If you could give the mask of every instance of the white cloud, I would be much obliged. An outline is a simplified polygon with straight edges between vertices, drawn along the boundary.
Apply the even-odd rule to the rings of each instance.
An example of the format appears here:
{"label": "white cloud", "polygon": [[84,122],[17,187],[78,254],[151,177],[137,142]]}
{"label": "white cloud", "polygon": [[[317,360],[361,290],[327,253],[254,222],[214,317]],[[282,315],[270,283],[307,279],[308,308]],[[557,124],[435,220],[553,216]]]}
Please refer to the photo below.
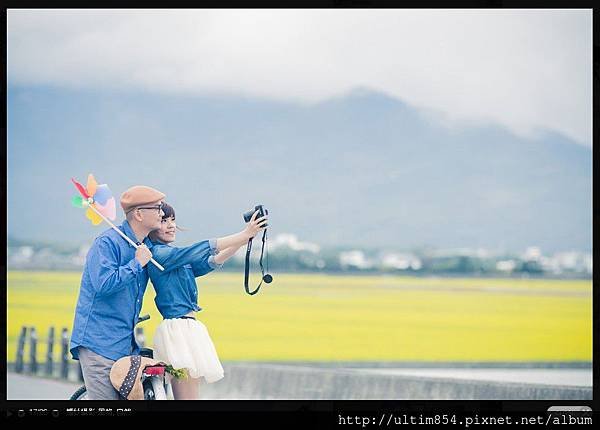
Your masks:
{"label": "white cloud", "polygon": [[307,103],[317,102],[359,86],[372,88],[403,99],[412,104],[444,113],[450,121],[481,120],[500,122],[518,133],[529,135],[541,127],[557,130],[585,145],[591,145],[591,10],[328,10],[8,10],[7,21],[7,68],[9,84],[46,84],[74,87],[110,87],[193,94],[225,92]]}

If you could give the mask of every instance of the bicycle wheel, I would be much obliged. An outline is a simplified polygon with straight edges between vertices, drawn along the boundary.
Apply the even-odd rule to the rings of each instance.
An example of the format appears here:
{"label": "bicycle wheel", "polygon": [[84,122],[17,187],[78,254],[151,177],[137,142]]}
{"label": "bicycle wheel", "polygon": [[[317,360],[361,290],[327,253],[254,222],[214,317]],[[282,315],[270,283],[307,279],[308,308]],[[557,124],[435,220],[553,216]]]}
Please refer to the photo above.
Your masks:
{"label": "bicycle wheel", "polygon": [[86,385],[83,385],[75,391],[75,393],[71,396],[69,400],[87,400],[87,390],[85,386]]}
{"label": "bicycle wheel", "polygon": [[167,395],[165,391],[164,384],[162,379],[163,378],[154,376],[155,377],[150,378],[151,386],[151,388],[153,392],[153,398],[148,400],[167,400]]}

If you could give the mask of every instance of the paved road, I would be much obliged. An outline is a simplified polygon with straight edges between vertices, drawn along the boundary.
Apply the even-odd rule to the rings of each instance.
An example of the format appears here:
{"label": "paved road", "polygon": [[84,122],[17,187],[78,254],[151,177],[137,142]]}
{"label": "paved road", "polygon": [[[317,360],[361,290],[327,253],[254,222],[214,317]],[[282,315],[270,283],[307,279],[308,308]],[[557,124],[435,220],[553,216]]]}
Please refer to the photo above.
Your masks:
{"label": "paved road", "polygon": [[8,372],[7,375],[7,400],[68,400],[70,397],[81,385],[76,383],[53,379],[23,375]]}
{"label": "paved road", "polygon": [[470,380],[523,383],[530,384],[559,385],[585,387],[592,387],[592,369],[511,369],[483,368],[473,369],[401,368],[388,368],[384,369],[353,369],[359,372],[366,372],[375,374],[398,375],[444,378]]}

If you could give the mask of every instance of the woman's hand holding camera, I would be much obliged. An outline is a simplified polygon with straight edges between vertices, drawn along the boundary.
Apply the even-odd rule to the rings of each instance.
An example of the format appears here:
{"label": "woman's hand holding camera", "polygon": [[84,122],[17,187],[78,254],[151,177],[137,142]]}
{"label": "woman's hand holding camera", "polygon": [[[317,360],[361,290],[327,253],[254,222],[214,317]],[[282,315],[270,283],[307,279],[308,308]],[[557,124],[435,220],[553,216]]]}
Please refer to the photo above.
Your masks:
{"label": "woman's hand holding camera", "polygon": [[260,211],[255,211],[251,219],[247,224],[244,232],[248,237],[248,239],[253,238],[258,233],[266,228],[264,225],[268,219],[268,216],[266,215],[260,218],[256,219],[257,215]]}

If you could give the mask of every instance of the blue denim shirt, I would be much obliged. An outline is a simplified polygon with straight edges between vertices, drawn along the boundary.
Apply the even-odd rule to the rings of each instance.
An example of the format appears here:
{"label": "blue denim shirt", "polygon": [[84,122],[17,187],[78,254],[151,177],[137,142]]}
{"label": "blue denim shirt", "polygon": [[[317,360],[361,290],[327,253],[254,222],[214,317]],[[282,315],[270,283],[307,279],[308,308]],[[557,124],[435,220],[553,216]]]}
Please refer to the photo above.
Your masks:
{"label": "blue denim shirt", "polygon": [[[77,348],[82,346],[108,359],[116,360],[124,356],[140,353],[134,335],[134,327],[138,318],[148,280],[147,267],[153,264],[150,262],[143,268],[135,258],[135,248],[111,228],[105,231],[96,238],[87,255],[83,272],[70,343],[70,350],[74,359],[79,359]],[[118,228],[136,243],[137,240],[128,222],[124,221]],[[151,250],[152,242],[146,238],[144,242]]]}
{"label": "blue denim shirt", "polygon": [[198,291],[195,278],[223,266],[214,262],[214,257],[218,252],[216,246],[216,239],[202,241],[188,247],[174,247],[158,241],[153,241],[153,258],[166,268],[164,272],[149,266],[149,275],[156,293],[155,302],[158,309],[164,319],[181,317],[192,311],[199,311],[203,308],[198,307]]}

